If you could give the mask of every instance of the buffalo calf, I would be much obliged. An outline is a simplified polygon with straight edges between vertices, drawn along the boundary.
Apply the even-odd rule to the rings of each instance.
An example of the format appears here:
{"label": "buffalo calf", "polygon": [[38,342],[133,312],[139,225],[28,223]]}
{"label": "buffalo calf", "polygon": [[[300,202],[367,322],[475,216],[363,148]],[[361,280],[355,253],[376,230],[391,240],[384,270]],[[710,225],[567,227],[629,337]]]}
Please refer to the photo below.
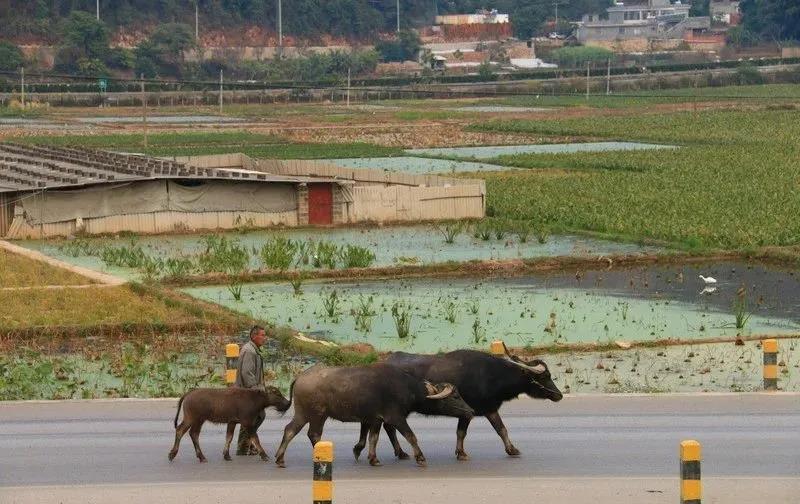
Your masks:
{"label": "buffalo calf", "polygon": [[[193,389],[180,398],[174,422],[176,431],[174,444],[167,457],[172,461],[177,454],[181,439],[188,430],[198,458],[202,463],[207,461],[199,445],[199,435],[203,424],[207,421],[218,424],[227,423],[226,441],[223,454],[225,460],[230,461],[229,449],[237,423],[251,435],[250,441],[257,449],[262,459],[268,461],[268,456],[261,445],[254,426],[259,414],[266,408],[272,406],[281,412],[287,411],[291,404],[276,387],[268,387],[264,390],[237,388],[233,387],[221,389],[207,388]],[[183,420],[178,424],[181,407],[183,405]]]}

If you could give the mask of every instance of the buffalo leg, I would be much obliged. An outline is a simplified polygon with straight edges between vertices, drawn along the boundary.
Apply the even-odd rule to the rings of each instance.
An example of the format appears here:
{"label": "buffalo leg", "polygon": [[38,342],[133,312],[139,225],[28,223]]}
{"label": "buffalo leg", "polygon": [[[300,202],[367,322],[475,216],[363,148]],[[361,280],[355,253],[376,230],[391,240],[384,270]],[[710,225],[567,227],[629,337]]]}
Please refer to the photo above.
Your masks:
{"label": "buffalo leg", "polygon": [[263,461],[268,461],[269,458],[266,452],[262,446],[259,438],[257,434],[257,427],[252,424],[246,424],[242,423],[242,428],[247,428],[247,432],[251,433],[248,441],[249,445],[254,446]]}
{"label": "buffalo leg", "polygon": [[511,456],[519,456],[520,452],[511,442],[508,435],[508,432],[498,412],[494,412],[486,415],[486,417],[502,440],[504,444],[506,453]]}
{"label": "buffalo leg", "polygon": [[469,456],[464,449],[464,442],[467,432],[468,427],[472,419],[468,417],[459,417],[457,429],[457,444],[455,453],[458,461],[464,461],[469,460]]}
{"label": "buffalo leg", "polygon": [[202,426],[202,422],[194,425],[190,428],[189,433],[195,449],[196,455],[201,462],[208,462],[202,451],[199,444],[199,437]]}
{"label": "buffalo leg", "polygon": [[229,422],[227,425],[226,437],[226,441],[223,453],[223,457],[226,461],[230,461],[231,457],[229,452],[231,443],[234,436],[235,429],[236,425],[236,422]]}
{"label": "buffalo leg", "polygon": [[324,426],[324,424],[327,418],[324,417],[320,418],[315,418],[311,420],[309,426],[307,434],[313,448],[321,439]]}
{"label": "buffalo leg", "polygon": [[175,440],[173,447],[168,454],[168,460],[173,461],[178,452],[180,442],[182,438],[190,428],[190,424],[184,421],[180,423],[176,429]]}
{"label": "buffalo leg", "polygon": [[365,422],[362,422],[360,428],[360,434],[358,442],[353,446],[353,452],[356,462],[358,462],[361,453],[366,445],[367,438],[367,434],[369,430],[369,424]]}
{"label": "buffalo leg", "polygon": [[402,448],[397,437],[396,430],[395,428],[384,422],[384,429],[393,447],[395,455],[399,460],[406,460],[410,458],[409,456]]}
{"label": "buffalo leg", "polygon": [[390,423],[403,435],[403,436],[412,447],[415,459],[418,465],[425,467],[427,465],[425,457],[418,444],[417,439],[407,422],[405,418],[400,418]]}
{"label": "buffalo leg", "polygon": [[369,462],[371,466],[380,466],[382,465],[378,459],[376,453],[376,449],[382,422],[380,420],[373,423],[369,428],[369,447],[368,456]]}
{"label": "buffalo leg", "polygon": [[283,438],[280,445],[275,455],[276,459],[274,460],[279,467],[285,467],[284,455],[288,445],[292,440],[306,424],[307,420],[296,417],[285,427]]}

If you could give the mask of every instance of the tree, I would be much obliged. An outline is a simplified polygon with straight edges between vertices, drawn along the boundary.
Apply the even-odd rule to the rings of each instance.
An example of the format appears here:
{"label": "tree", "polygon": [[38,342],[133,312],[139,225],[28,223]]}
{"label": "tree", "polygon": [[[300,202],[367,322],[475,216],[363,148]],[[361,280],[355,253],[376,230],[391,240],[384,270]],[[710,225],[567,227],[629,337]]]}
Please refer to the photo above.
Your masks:
{"label": "tree", "polygon": [[17,70],[23,66],[24,60],[21,50],[15,45],[6,41],[0,41],[0,70]]}
{"label": "tree", "polygon": [[384,61],[402,62],[409,60],[416,60],[421,47],[421,41],[418,34],[412,30],[402,30],[398,33],[398,37],[393,40],[385,41],[380,41],[374,46]]}
{"label": "tree", "polygon": [[183,68],[185,51],[195,47],[193,32],[188,25],[176,23],[169,23],[160,26],[144,41],[134,50],[135,60],[134,69],[137,74],[143,74],[148,77],[154,77],[158,75],[181,76]]}
{"label": "tree", "polygon": [[78,11],[72,11],[63,28],[64,46],[73,47],[79,49],[85,57],[90,58],[103,59],[107,56],[109,49],[109,30],[103,22],[98,20],[92,15],[86,12]]}
{"label": "tree", "polygon": [[757,35],[762,39],[770,41],[793,40],[800,40],[800,4],[795,0],[741,0],[740,7],[743,17],[742,24],[743,28]]}

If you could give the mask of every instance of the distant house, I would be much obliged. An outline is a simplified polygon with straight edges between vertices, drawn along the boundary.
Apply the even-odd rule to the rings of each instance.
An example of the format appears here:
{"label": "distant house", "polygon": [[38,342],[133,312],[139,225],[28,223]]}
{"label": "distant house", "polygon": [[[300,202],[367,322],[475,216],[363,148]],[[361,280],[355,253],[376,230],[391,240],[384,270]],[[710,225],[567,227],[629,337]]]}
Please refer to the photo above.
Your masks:
{"label": "distant house", "polygon": [[735,25],[739,24],[740,17],[739,4],[739,0],[712,0],[709,5],[710,15],[711,18],[714,22],[729,25]]}
{"label": "distant house", "polygon": [[590,14],[584,15],[582,21],[578,23],[576,36],[579,42],[584,43],[637,39],[682,39],[687,32],[706,30],[710,27],[710,17],[690,17],[689,13],[691,6],[677,1],[673,3],[668,0],[634,0],[623,3],[619,2],[607,9],[607,19],[602,19],[600,15]]}
{"label": "distant house", "polygon": [[436,16],[434,30],[442,35],[446,41],[487,40],[503,40],[512,36],[512,26],[508,14],[503,14],[494,9],[492,10],[481,10],[474,14],[460,14]]}

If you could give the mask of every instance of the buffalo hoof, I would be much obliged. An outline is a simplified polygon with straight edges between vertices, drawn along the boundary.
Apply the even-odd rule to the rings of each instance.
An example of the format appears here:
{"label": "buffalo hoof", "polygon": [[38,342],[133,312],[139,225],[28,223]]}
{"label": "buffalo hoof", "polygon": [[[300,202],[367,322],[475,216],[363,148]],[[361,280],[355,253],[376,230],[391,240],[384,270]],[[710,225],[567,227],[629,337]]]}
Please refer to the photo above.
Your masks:
{"label": "buffalo hoof", "polygon": [[469,461],[470,459],[469,455],[465,452],[456,452],[456,456],[458,461]]}
{"label": "buffalo hoof", "polygon": [[512,446],[508,448],[507,447],[506,452],[507,454],[512,457],[517,457],[521,455],[521,452],[515,447]]}
{"label": "buffalo hoof", "polygon": [[200,458],[199,457],[199,462],[202,463],[207,463],[207,459],[204,457]]}
{"label": "buffalo hoof", "polygon": [[170,462],[173,461],[177,454],[177,452],[172,452],[171,450],[168,455],[168,459]]}
{"label": "buffalo hoof", "polygon": [[232,459],[229,453],[224,453],[223,456],[224,460],[227,461],[231,461]]}
{"label": "buffalo hoof", "polygon": [[396,458],[400,460],[406,460],[410,459],[410,455],[405,452],[401,451],[398,453],[396,453]]}
{"label": "buffalo hoof", "polygon": [[282,459],[280,460],[276,460],[275,462],[277,467],[281,468],[285,468],[286,467],[285,463]]}
{"label": "buffalo hoof", "polygon": [[369,464],[374,467],[378,467],[383,465],[382,464],[376,457],[374,458],[370,458],[369,460]]}
{"label": "buffalo hoof", "polygon": [[361,452],[362,452],[364,447],[363,446],[355,445],[352,451],[356,462],[358,462],[360,457]]}
{"label": "buffalo hoof", "polygon": [[427,467],[427,462],[424,456],[422,455],[418,456],[416,456],[415,459],[418,466],[423,467]]}
{"label": "buffalo hoof", "polygon": [[261,453],[260,456],[261,460],[267,462],[271,459],[270,458],[267,453]]}

